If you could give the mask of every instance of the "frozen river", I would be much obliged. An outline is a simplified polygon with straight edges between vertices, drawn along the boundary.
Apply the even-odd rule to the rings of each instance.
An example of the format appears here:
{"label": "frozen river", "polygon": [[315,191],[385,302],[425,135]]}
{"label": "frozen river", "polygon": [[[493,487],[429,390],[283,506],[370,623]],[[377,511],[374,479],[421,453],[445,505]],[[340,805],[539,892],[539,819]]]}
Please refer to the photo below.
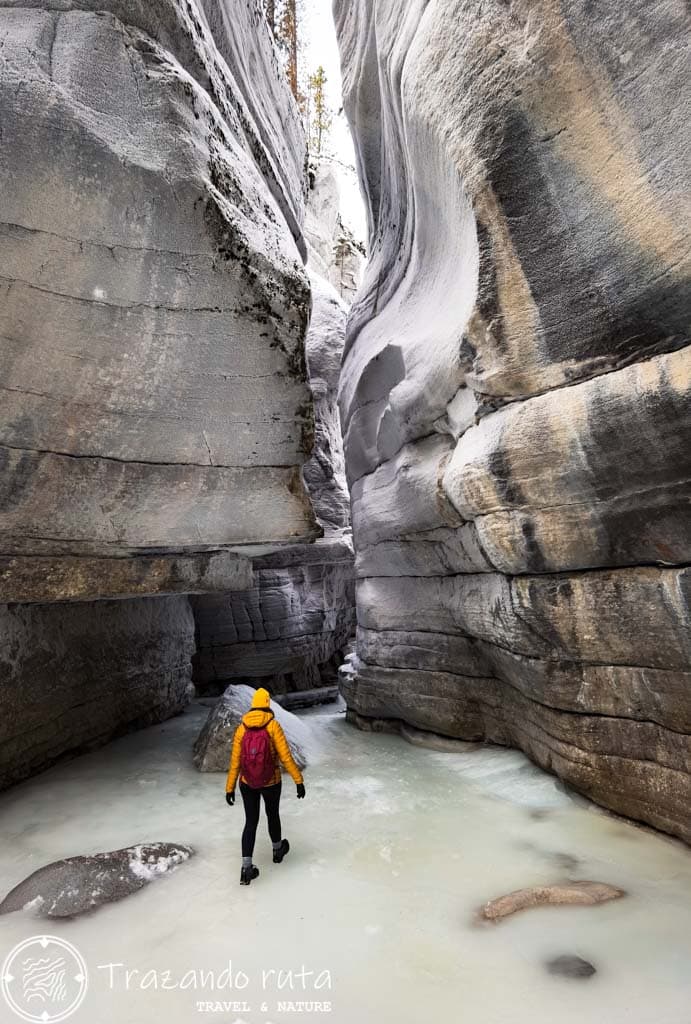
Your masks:
{"label": "frozen river", "polygon": [[[222,775],[199,775],[191,765],[191,747],[209,709],[196,704],[177,720],[131,735],[0,795],[0,889],[3,894],[33,870],[55,859],[159,840],[189,843],[197,852],[190,862],[131,897],[73,921],[42,921],[22,912],[0,918],[0,955],[3,959],[17,942],[45,932],[68,940],[82,952],[90,976],[86,999],[70,1020],[91,1024],[186,1024],[206,1020],[260,1024],[310,1020],[326,1024],[418,1024],[449,1021],[487,1024],[689,1024],[691,1012],[691,854],[680,844],[610,817],[565,794],[556,782],[517,753],[489,747],[466,753],[438,753],[412,746],[397,736],[357,732],[335,709],[304,716],[316,733],[320,753],[306,774],[307,800],[297,802],[292,783],[284,782],[283,823],[293,849],[282,865],[271,864],[271,848],[262,819],[255,855],[261,877],[248,888],[239,885],[242,806],[226,807]],[[569,877],[607,881],[628,890],[624,899],[592,908],[548,907],[524,912],[495,925],[474,925],[473,911],[486,900],[522,886],[559,881]],[[582,956],[598,969],[588,980],[549,976],[544,962],[562,954]],[[0,999],[0,1021],[17,1020]]]}

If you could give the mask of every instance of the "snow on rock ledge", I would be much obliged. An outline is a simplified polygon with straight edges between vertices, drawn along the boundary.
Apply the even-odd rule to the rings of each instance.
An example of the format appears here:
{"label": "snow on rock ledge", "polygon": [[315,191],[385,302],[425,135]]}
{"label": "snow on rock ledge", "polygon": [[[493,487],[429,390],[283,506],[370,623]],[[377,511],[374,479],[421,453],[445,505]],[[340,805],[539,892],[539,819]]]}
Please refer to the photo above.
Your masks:
{"label": "snow on rock ledge", "polygon": [[450,736],[515,745],[603,805],[691,840],[689,829],[691,707],[688,483],[689,477],[689,218],[681,216],[688,137],[688,79],[683,44],[689,17],[678,0],[652,5],[636,0],[624,10],[599,2],[440,0],[335,0],[347,112],[352,126],[369,217],[369,262],[349,319],[340,397],[358,574],[358,652],[341,678],[352,714],[394,719]]}

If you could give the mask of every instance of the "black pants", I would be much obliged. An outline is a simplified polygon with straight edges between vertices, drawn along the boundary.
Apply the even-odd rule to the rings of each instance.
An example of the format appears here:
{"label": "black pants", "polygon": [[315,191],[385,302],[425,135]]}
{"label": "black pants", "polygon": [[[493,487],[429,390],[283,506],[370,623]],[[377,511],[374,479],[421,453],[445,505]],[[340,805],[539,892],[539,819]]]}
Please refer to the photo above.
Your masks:
{"label": "black pants", "polygon": [[273,843],[280,842],[281,838],[281,825],[279,813],[279,805],[282,785],[280,781],[276,784],[260,789],[251,788],[241,781],[240,788],[244,806],[246,821],[242,836],[242,857],[251,857],[254,849],[257,827],[259,822],[261,797],[263,797],[270,837]]}

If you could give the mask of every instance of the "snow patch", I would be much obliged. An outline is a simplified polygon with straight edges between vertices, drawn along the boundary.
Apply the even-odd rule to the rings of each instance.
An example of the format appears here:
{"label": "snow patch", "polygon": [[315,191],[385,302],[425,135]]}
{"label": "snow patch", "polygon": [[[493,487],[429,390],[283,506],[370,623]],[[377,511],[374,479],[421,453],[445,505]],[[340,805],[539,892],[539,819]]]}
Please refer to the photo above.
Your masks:
{"label": "snow patch", "polygon": [[166,856],[144,855],[144,845],[138,845],[133,848],[129,863],[129,870],[136,877],[144,881],[149,882],[173,869],[181,863],[189,859],[190,854],[186,851],[177,850]]}
{"label": "snow patch", "polygon": [[40,915],[45,902],[44,898],[39,895],[33,899],[24,904],[23,909],[24,911]]}

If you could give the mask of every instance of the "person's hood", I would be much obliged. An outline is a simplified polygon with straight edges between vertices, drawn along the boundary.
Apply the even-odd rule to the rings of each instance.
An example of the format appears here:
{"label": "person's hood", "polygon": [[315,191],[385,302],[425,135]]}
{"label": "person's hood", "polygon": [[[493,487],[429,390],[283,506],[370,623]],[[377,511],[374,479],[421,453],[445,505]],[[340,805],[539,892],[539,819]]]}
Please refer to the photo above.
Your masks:
{"label": "person's hood", "polygon": [[270,709],[270,696],[268,692],[265,688],[260,687],[256,691],[252,700],[251,709],[243,716],[242,721],[246,728],[261,728],[266,726],[274,716],[273,712]]}

